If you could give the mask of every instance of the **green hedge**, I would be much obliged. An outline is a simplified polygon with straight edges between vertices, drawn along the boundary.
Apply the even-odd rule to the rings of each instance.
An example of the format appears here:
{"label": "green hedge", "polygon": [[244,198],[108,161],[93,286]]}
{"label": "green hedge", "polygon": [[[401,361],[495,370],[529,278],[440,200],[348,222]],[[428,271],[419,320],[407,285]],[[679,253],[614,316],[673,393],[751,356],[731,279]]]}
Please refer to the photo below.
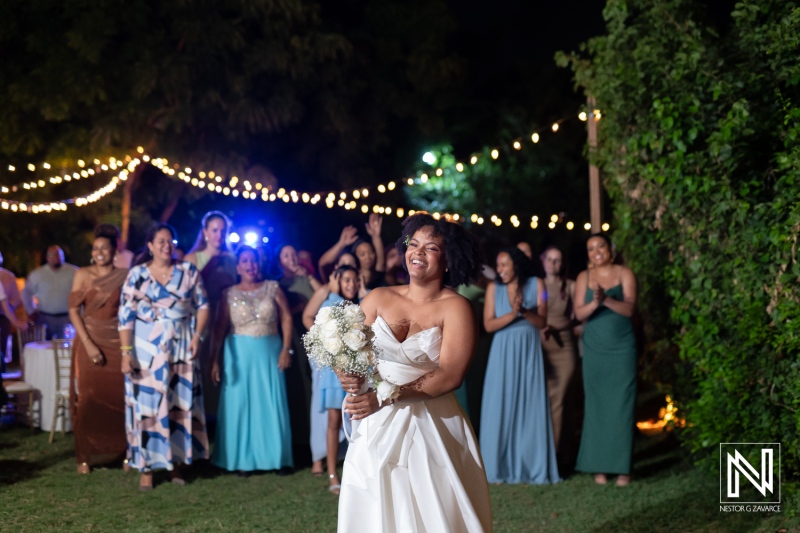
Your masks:
{"label": "green hedge", "polygon": [[736,5],[730,27],[714,28],[696,2],[681,0],[610,0],[606,7],[607,35],[589,41],[577,55],[558,54],[557,61],[574,69],[577,84],[596,97],[600,109],[598,162],[616,214],[614,237],[641,284],[639,304],[646,321],[647,351],[645,355],[650,371],[672,390],[688,423],[680,436],[699,459],[715,459],[719,442],[783,442],[783,475],[797,479],[800,468],[800,266],[797,261],[800,209],[800,9],[794,3],[776,0],[749,0]]}

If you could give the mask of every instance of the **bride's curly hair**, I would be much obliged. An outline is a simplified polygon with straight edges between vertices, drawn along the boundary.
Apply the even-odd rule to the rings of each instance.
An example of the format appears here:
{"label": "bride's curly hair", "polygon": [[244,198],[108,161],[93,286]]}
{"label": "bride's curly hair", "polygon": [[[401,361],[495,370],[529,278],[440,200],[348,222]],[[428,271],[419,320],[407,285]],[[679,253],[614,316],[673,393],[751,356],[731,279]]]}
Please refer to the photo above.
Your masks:
{"label": "bride's curly hair", "polygon": [[446,268],[444,276],[444,285],[454,287],[464,284],[469,284],[479,278],[484,260],[483,254],[477,238],[473,234],[457,223],[448,221],[444,218],[437,219],[425,212],[418,212],[404,220],[402,233],[395,246],[401,256],[403,268],[408,271],[405,256],[409,241],[418,230],[426,227],[430,227],[434,236],[442,238]]}

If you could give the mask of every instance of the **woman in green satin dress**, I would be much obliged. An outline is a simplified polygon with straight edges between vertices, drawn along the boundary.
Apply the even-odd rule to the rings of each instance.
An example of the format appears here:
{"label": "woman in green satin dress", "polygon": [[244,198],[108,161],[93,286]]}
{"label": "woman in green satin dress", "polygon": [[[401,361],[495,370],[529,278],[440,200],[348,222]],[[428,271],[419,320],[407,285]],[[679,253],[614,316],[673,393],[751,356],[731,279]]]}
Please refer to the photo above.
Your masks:
{"label": "woman in green satin dress", "polygon": [[583,333],[583,380],[585,392],[585,415],[576,470],[595,474],[595,483],[607,484],[607,474],[617,474],[616,486],[625,486],[630,482],[633,443],[637,369],[636,364],[636,342],[631,320],[635,306],[637,291],[635,276],[630,269],[613,263],[612,245],[608,235],[596,233],[587,242],[589,269],[577,276],[575,293],[575,314],[578,319],[586,321]]}

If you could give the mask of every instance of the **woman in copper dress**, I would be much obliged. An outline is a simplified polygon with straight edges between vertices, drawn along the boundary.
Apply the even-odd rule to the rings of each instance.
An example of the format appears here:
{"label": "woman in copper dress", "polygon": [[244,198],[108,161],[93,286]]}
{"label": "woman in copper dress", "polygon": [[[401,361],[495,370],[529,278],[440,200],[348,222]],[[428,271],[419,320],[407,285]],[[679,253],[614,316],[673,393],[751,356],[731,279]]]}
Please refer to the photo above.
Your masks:
{"label": "woman in copper dress", "polygon": [[91,466],[119,461],[125,457],[126,445],[124,406],[124,379],[120,373],[121,357],[117,316],[121,290],[128,270],[114,267],[113,262],[117,244],[118,231],[114,226],[103,224],[96,229],[92,252],[92,265],[78,269],[75,275],[72,290],[69,296],[69,315],[77,335],[74,343],[70,395],[71,416],[73,420],[77,473],[88,474]]}

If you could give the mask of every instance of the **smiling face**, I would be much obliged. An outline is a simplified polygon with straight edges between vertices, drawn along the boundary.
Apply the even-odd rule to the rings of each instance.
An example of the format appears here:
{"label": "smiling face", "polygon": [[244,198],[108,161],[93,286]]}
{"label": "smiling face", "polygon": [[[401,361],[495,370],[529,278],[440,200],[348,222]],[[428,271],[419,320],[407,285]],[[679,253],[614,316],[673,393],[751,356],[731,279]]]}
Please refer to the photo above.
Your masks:
{"label": "smiling face", "polygon": [[560,274],[563,259],[560,251],[556,249],[551,249],[547,251],[542,259],[543,268],[548,276],[559,276]]}
{"label": "smiling face", "polygon": [[357,273],[350,270],[348,270],[343,272],[339,279],[340,291],[340,296],[346,299],[351,300],[356,299],[359,287],[359,277]]}
{"label": "smiling face", "polygon": [[358,245],[355,251],[356,256],[358,259],[361,266],[362,270],[370,270],[374,267],[376,260],[376,256],[375,251],[371,243],[363,242]]}
{"label": "smiling face", "polygon": [[237,273],[241,278],[242,282],[247,283],[253,283],[258,280],[259,270],[259,263],[258,258],[255,252],[248,250],[241,253],[237,262],[236,269]]}
{"label": "smiling face", "polygon": [[217,250],[221,248],[227,236],[227,226],[225,221],[217,216],[209,220],[206,226],[203,230],[203,234],[208,247]]}
{"label": "smiling face", "polygon": [[279,258],[281,266],[285,272],[292,272],[296,270],[298,265],[298,259],[296,251],[292,246],[284,246],[280,252]]}
{"label": "smiling face", "polygon": [[509,284],[517,279],[517,275],[515,271],[514,264],[510,254],[506,252],[501,252],[497,257],[497,273],[503,284]]}
{"label": "smiling face", "polygon": [[434,236],[432,227],[426,226],[416,231],[409,241],[405,256],[406,263],[410,278],[419,280],[439,278],[443,279],[446,266],[442,238],[441,236]]}
{"label": "smiling face", "polygon": [[160,229],[154,236],[153,241],[147,243],[148,248],[151,253],[153,258],[167,263],[171,261],[173,256],[174,250],[173,236],[169,230],[165,229]]}
{"label": "smiling face", "polygon": [[99,237],[94,240],[92,249],[91,256],[95,265],[102,267],[112,264],[116,250],[113,247],[109,239],[104,237]]}
{"label": "smiling face", "polygon": [[587,249],[588,259],[594,267],[599,267],[611,263],[612,259],[612,252],[606,240],[601,237],[591,237],[587,243]]}

